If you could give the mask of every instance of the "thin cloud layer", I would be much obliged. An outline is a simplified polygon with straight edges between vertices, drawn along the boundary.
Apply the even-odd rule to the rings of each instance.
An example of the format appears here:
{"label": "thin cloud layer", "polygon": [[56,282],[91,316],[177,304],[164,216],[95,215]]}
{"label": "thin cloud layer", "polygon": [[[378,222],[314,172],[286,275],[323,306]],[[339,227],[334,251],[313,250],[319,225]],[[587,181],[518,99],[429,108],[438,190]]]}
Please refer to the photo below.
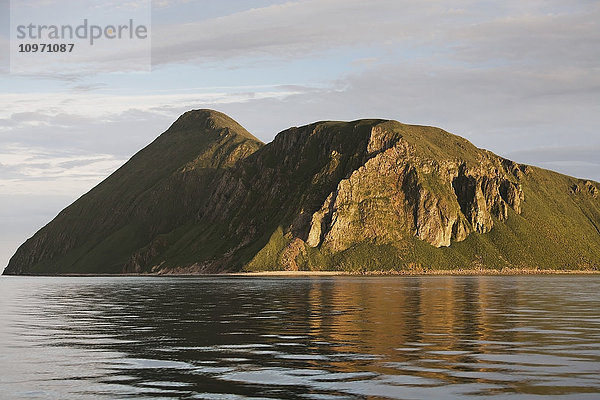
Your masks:
{"label": "thin cloud layer", "polygon": [[111,155],[85,154],[70,154],[66,152],[59,154],[55,151],[50,153],[43,149],[22,148],[5,146],[0,155],[1,162],[0,167],[0,195],[46,195],[53,196],[57,195],[70,196],[80,194],[82,188],[91,188],[125,162]]}
{"label": "thin cloud layer", "polygon": [[[193,23],[154,26],[153,57],[155,64],[174,63],[185,61],[253,57],[305,57],[307,52],[312,53],[343,46],[378,45],[393,48],[403,44],[422,53],[423,58],[435,58],[441,55],[453,59],[474,62],[504,61],[541,63],[549,60],[568,65],[585,64],[597,66],[598,57],[590,49],[599,39],[598,19],[600,8],[597,2],[550,1],[518,1],[488,2],[460,0],[442,2],[429,0],[421,1],[378,0],[366,2],[361,0],[308,0],[275,5]],[[424,52],[423,45],[432,47]]]}

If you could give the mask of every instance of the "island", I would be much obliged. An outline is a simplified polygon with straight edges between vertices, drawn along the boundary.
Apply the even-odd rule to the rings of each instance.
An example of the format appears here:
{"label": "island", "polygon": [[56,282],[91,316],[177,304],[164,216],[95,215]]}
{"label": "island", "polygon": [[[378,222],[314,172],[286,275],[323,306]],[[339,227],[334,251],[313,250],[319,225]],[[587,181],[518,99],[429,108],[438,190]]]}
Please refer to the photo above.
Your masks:
{"label": "island", "polygon": [[434,127],[410,125],[391,120],[327,121],[286,129],[266,145],[229,117],[213,110],[193,110],[182,115],[168,130],[93,189],[74,202],[17,249],[4,272],[8,275],[101,274],[202,274],[280,271],[328,271],[348,273],[397,273],[449,271],[600,271],[600,184],[514,162],[478,148],[465,139]]}

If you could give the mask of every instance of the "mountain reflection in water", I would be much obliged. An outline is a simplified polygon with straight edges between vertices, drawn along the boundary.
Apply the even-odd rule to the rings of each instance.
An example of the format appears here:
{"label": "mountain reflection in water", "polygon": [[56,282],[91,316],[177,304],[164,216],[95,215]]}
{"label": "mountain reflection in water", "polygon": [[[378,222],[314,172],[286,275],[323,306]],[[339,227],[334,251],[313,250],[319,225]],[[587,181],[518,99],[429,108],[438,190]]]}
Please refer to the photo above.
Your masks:
{"label": "mountain reflection in water", "polygon": [[204,277],[192,278],[122,277],[0,278],[0,398],[40,398],[202,398],[396,398],[401,399],[482,397],[541,398],[551,396],[577,399],[600,398],[600,276],[520,276],[468,277],[314,277],[286,278]]}

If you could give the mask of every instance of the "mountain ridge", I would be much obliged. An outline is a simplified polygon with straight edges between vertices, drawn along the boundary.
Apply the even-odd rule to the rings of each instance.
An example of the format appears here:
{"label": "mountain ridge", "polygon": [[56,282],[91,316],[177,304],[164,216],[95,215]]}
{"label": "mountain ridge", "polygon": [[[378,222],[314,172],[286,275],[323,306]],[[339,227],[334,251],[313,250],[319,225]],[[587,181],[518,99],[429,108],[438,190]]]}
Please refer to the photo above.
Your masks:
{"label": "mountain ridge", "polygon": [[345,271],[409,269],[531,268],[600,269],[600,184],[509,161],[439,128],[409,125],[387,120],[323,121],[282,131],[266,146],[225,114],[207,110],[194,110],[184,114],[165,132],[112,175],[66,209],[19,248],[4,273],[207,273],[273,270],[341,270]]}

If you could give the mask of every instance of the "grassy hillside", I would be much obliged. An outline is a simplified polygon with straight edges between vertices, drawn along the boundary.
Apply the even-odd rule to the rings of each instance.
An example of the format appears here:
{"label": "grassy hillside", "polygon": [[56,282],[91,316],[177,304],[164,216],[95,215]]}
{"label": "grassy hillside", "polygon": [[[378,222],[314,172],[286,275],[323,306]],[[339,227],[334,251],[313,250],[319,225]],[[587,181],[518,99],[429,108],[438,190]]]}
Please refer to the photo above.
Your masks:
{"label": "grassy hillside", "polygon": [[52,221],[21,246],[11,260],[5,273],[125,273],[124,267],[132,254],[162,233],[168,232],[195,216],[198,207],[221,170],[231,167],[238,160],[252,153],[261,147],[262,143],[231,119],[223,114],[207,110],[200,110],[184,114],[164,133],[101,183],[64,210]]}

